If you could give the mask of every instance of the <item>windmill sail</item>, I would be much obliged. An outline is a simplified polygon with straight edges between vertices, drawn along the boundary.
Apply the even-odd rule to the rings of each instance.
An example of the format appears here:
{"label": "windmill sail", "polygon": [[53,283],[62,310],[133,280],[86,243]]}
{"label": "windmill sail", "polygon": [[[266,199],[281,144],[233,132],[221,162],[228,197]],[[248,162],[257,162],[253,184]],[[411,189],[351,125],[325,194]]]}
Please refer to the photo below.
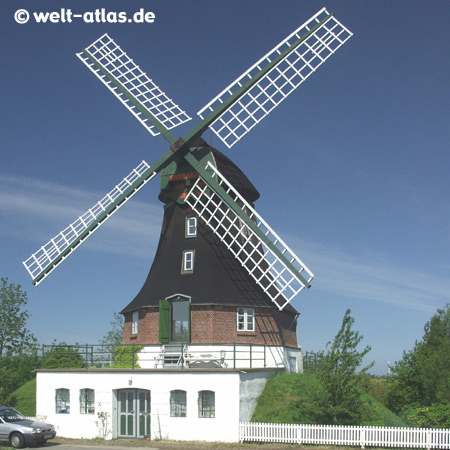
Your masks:
{"label": "windmill sail", "polygon": [[217,136],[230,148],[254,127],[288,96],[351,37],[352,33],[323,8],[262,58],[197,113],[203,119],[230,100],[230,96],[236,98],[233,105],[226,109],[215,121],[211,127]]}
{"label": "windmill sail", "polygon": [[278,307],[281,310],[304,288],[309,286],[314,275],[305,265],[223,176],[214,166],[208,163],[206,170],[211,171],[218,184],[231,198],[234,203],[241,211],[237,212],[229,206],[202,177],[198,179],[189,192],[185,200],[227,247],[257,283]]}
{"label": "windmill sail", "polygon": [[153,172],[151,167],[143,160],[142,163],[137,167],[126,177],[117,186],[95,205],[52,239],[23,263],[32,278],[35,285],[37,285],[67,257],[82,242],[86,239],[115,212],[139,190],[156,175],[157,172]]}
{"label": "windmill sail", "polygon": [[[83,51],[77,54],[80,59],[108,88],[127,108],[154,137],[162,132],[164,135],[164,130],[158,129],[159,122],[167,129],[173,128],[192,119],[162,91],[106,33]],[[157,123],[152,122],[153,117],[157,119]]]}

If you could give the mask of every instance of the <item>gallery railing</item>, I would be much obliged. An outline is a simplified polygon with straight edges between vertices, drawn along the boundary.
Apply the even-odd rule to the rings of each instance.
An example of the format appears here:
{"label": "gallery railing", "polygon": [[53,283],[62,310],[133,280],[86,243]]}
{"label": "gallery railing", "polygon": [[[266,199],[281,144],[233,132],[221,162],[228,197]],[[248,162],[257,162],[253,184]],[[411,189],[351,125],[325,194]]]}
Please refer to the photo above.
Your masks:
{"label": "gallery railing", "polygon": [[[63,368],[93,368],[168,369],[207,368],[239,369],[244,368],[276,368],[285,369],[290,365],[289,357],[283,347],[279,346],[248,344],[193,344],[177,343],[146,346],[136,344],[115,346],[111,345],[78,345],[42,345],[42,368],[52,369]],[[297,356],[301,360],[301,349],[291,349]]]}

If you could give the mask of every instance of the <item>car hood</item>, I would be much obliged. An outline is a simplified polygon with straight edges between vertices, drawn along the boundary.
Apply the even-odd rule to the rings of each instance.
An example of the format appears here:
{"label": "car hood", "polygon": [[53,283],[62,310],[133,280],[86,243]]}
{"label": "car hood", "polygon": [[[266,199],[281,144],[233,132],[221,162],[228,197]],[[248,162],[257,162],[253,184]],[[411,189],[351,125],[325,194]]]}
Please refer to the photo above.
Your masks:
{"label": "car hood", "polygon": [[46,423],[30,420],[23,420],[14,422],[16,424],[27,427],[34,428],[52,428],[52,425]]}

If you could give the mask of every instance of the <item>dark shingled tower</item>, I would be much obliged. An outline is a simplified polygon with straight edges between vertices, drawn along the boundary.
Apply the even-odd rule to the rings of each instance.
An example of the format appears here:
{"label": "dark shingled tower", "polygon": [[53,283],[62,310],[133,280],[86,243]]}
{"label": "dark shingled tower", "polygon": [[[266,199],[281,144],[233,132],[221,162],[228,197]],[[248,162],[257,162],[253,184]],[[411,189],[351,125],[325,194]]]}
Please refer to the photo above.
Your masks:
{"label": "dark shingled tower", "polygon": [[[195,217],[194,211],[183,202],[184,195],[198,175],[181,160],[177,164],[162,171],[160,200],[165,203],[163,223],[158,247],[151,269],[143,286],[132,302],[122,310],[126,320],[124,338],[124,343],[131,343],[129,331],[133,312],[138,311],[140,323],[151,320],[147,313],[159,310],[161,301],[172,297],[179,301],[180,296],[190,300],[190,336],[200,343],[239,342],[239,337],[236,332],[236,307],[253,308],[261,313],[255,315],[256,329],[262,332],[254,339],[255,343],[266,343],[296,346],[296,319],[299,313],[289,304],[281,312],[277,307],[256,283],[217,236],[198,217],[195,237],[186,237],[186,228],[187,218]],[[214,164],[247,201],[252,205],[259,197],[259,193],[245,175],[232,161],[201,139],[192,146],[191,150],[209,155]],[[155,344],[168,341],[161,338],[161,333],[150,332],[149,327],[154,326],[156,321],[161,328],[161,317],[157,320],[153,319],[153,325],[139,326],[147,336],[137,336],[136,342],[142,344]],[[193,252],[193,271],[182,272],[183,255],[185,251]],[[194,332],[204,319],[205,309],[209,312],[208,319],[214,328],[205,333]],[[230,331],[223,330],[223,318],[228,316],[223,311],[230,313]],[[259,323],[258,317],[265,317],[266,324]],[[213,326],[215,322],[220,322],[222,326]],[[289,342],[286,342],[286,334],[290,335]],[[217,319],[210,315],[218,315]],[[266,334],[264,338],[263,327]]]}

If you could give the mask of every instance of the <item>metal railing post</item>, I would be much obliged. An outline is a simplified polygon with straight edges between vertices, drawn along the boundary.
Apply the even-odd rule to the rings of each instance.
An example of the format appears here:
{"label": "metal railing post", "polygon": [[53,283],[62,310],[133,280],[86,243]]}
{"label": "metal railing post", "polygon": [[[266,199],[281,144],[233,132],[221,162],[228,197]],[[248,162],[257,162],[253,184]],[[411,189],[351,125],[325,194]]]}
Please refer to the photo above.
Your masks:
{"label": "metal railing post", "polygon": [[264,354],[264,368],[266,368],[266,346],[265,342],[263,346]]}
{"label": "metal railing post", "polygon": [[183,371],[184,367],[184,345],[185,344],[181,343],[181,368]]}

